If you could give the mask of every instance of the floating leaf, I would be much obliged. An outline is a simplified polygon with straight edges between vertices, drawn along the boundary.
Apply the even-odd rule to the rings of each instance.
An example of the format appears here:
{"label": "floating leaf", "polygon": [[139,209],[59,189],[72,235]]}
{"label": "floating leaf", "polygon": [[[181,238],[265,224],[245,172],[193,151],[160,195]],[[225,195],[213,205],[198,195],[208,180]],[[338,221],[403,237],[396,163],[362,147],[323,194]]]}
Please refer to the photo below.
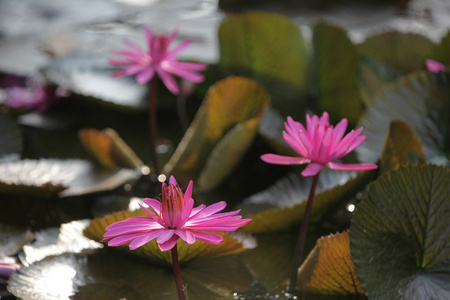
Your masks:
{"label": "floating leaf", "polygon": [[450,148],[448,144],[450,129],[450,119],[447,112],[450,111],[450,87],[441,82],[438,74],[431,74],[425,71],[421,71],[401,78],[393,84],[386,86],[378,97],[374,99],[374,104],[368,107],[366,116],[360,122],[367,137],[365,142],[355,150],[361,161],[374,162],[380,157],[386,134],[390,123],[394,120],[405,120],[417,134],[422,142],[426,158],[430,162],[444,165],[448,164]]}
{"label": "floating leaf", "polygon": [[22,138],[21,133],[18,126],[10,116],[5,113],[0,112],[0,157],[10,154],[20,154],[22,151]]}
{"label": "floating leaf", "polygon": [[364,298],[364,292],[357,277],[355,269],[350,252],[350,245],[348,231],[319,238],[316,245],[302,265],[299,270],[297,286],[307,292],[319,294],[342,296],[348,296],[352,295],[352,299]]}
{"label": "floating leaf", "polygon": [[420,140],[409,124],[401,120],[396,120],[391,123],[386,139],[380,165],[381,172],[387,171],[393,169],[397,169],[401,165],[405,165],[408,163],[424,163],[425,161],[423,148]]}
{"label": "floating leaf", "polygon": [[87,238],[83,234],[83,230],[89,225],[90,221],[88,220],[82,220],[78,221],[73,221],[69,223],[62,224],[60,228],[50,228],[34,233],[36,242],[24,246],[22,251],[19,255],[20,261],[25,265],[29,265],[42,260],[46,257],[60,255],[66,253],[80,253],[85,250],[102,248],[103,245]]}
{"label": "floating leaf", "polygon": [[[291,176],[290,177],[279,181],[275,185],[264,192],[253,196],[246,201],[247,203],[279,206],[275,208],[270,208],[251,216],[252,222],[243,228],[243,231],[256,233],[267,232],[272,232],[289,229],[300,222],[303,216],[306,205],[311,178],[308,178],[301,183],[297,177]],[[357,177],[353,177],[354,173],[337,172],[333,171],[323,171],[320,178],[313,205],[312,212],[311,223],[318,222],[325,214],[336,206],[339,202],[352,196],[371,180],[376,171],[371,171],[359,173]],[[243,213],[247,208],[243,206]],[[324,175],[328,172],[332,174]]]}
{"label": "floating leaf", "polygon": [[79,131],[78,135],[85,148],[90,152],[105,166],[110,168],[121,167],[132,169],[143,166],[144,164],[137,156],[134,152],[121,138],[117,133],[117,132],[110,128],[105,129],[101,131],[95,129],[89,128],[87,129],[83,129]]}
{"label": "floating leaf", "polygon": [[[218,245],[214,245],[201,241],[197,241],[191,245],[186,244],[180,239],[177,244],[179,260],[182,265],[198,257],[214,257],[239,253],[255,247],[255,242],[250,236],[239,234],[232,234],[216,232],[223,237],[223,242]],[[141,209],[134,211],[120,211],[101,218],[95,218],[91,223],[84,233],[88,237],[96,241],[102,240],[105,232],[105,228],[111,224],[125,219],[130,217],[139,216],[149,216],[146,212]],[[127,245],[117,247],[127,253],[137,255],[158,263],[164,265],[171,266],[171,258],[170,251],[162,252],[159,248],[156,240],[154,240],[135,250],[131,251]]]}
{"label": "floating leaf", "polygon": [[219,28],[220,67],[230,74],[249,76],[266,87],[273,99],[275,106],[285,107],[285,111],[293,114],[292,105],[294,101],[299,113],[303,113],[303,109],[307,104],[301,101],[301,95],[305,94],[307,82],[306,72],[308,59],[302,34],[296,23],[284,16],[276,14],[261,12],[251,12],[242,14],[231,14],[222,22]]}
{"label": "floating leaf", "polygon": [[79,195],[110,190],[114,189],[130,180],[136,179],[138,175],[137,171],[131,170],[106,171],[99,170],[95,170],[92,164],[83,160],[71,160],[49,159],[31,160],[28,159],[16,161],[6,162],[0,164],[0,185],[2,194],[7,194],[17,196],[15,197],[24,196],[34,198],[47,198],[54,197],[58,195],[62,197]]}
{"label": "floating leaf", "polygon": [[[258,126],[269,101],[268,95],[262,87],[252,80],[240,77],[229,77],[216,83],[209,91],[202,105],[199,109],[191,125],[169,161],[165,167],[165,172],[174,175],[182,185],[187,184],[191,180],[195,181],[202,173],[213,152],[216,159],[213,166],[209,163],[208,168],[214,168],[220,172],[216,174],[211,179],[216,185],[231,172],[229,165],[236,165],[247,147],[234,145],[235,141],[230,139],[231,135],[238,134],[252,140],[256,134]],[[233,148],[237,151],[231,161],[223,151]],[[238,124],[243,124],[236,128],[232,129]],[[210,174],[207,168],[205,174]],[[246,145],[251,144],[247,140]],[[212,188],[211,184],[208,188]]]}
{"label": "floating leaf", "polygon": [[353,125],[359,118],[362,108],[362,103],[357,80],[358,64],[357,50],[343,29],[337,26],[328,24],[324,22],[320,22],[313,27],[313,45],[315,53],[315,64],[317,74],[320,110],[329,112],[335,121],[346,117]]}
{"label": "floating leaf", "polygon": [[449,199],[450,191],[450,173],[448,168],[429,165],[403,167],[382,176],[370,186],[367,196],[363,198],[355,213],[350,230],[350,247],[357,274],[363,288],[369,299],[403,299],[413,300],[450,299],[450,222],[450,203]]}
{"label": "floating leaf", "polygon": [[2,224],[0,224],[0,260],[4,257],[9,256],[16,255],[23,246],[34,239],[33,233],[29,230],[20,229]]}
{"label": "floating leaf", "polygon": [[[172,271],[154,266],[142,260],[124,256],[112,251],[98,251],[92,255],[76,255],[72,254],[53,257],[22,268],[19,272],[10,277],[8,288],[11,293],[22,299],[45,300],[57,300],[64,299],[85,300],[89,299],[96,300],[124,299],[131,300],[154,299],[174,300],[178,299],[176,288],[173,279]],[[242,262],[234,256],[209,259],[205,262],[193,262],[182,270],[183,281],[187,286],[189,299],[234,299],[233,290],[242,289],[249,286],[252,282],[252,277]]]}
{"label": "floating leaf", "polygon": [[146,107],[146,101],[145,97],[147,90],[145,85],[140,85],[131,77],[113,78],[111,75],[115,69],[107,63],[107,57],[103,56],[93,55],[88,56],[84,55],[73,55],[55,59],[43,70],[44,74],[49,81],[54,83],[77,94],[96,99],[125,108],[142,109]]}

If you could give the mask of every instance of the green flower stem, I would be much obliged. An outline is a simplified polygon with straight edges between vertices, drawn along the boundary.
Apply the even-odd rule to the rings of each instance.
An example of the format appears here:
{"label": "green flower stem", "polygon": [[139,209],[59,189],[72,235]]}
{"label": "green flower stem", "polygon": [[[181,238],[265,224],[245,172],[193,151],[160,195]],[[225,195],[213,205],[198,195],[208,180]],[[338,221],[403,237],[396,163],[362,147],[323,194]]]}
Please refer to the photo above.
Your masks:
{"label": "green flower stem", "polygon": [[171,250],[172,262],[174,277],[177,289],[179,300],[186,300],[187,298],[185,297],[183,284],[182,280],[180,267],[178,257],[177,249],[177,245],[175,245]]}
{"label": "green flower stem", "polygon": [[305,210],[304,216],[300,228],[297,243],[294,255],[291,273],[290,279],[288,287],[288,293],[293,295],[296,287],[297,281],[298,270],[301,264],[305,244],[308,225],[312,210],[312,206],[315,194],[315,192],[320,172],[313,177],[309,195]]}
{"label": "green flower stem", "polygon": [[156,174],[157,175],[161,173],[159,162],[157,151],[157,116],[156,112],[157,106],[156,108],[157,88],[158,82],[156,76],[151,80],[150,90],[149,107],[149,126],[150,146],[151,156]]}

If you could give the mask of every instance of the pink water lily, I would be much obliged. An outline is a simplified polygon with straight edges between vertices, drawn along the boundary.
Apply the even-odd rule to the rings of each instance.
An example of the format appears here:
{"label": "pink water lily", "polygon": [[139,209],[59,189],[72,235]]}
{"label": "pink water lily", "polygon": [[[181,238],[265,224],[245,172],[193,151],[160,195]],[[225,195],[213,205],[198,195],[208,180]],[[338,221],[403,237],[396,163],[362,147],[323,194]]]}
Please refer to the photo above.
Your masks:
{"label": "pink water lily", "polygon": [[426,59],[426,61],[425,61],[427,69],[431,72],[436,73],[441,72],[445,72],[447,71],[447,67],[441,63],[437,61],[430,59]]}
{"label": "pink water lily", "polygon": [[168,185],[162,182],[162,197],[161,201],[149,198],[142,199],[151,209],[151,210],[141,205],[141,207],[149,216],[144,216],[132,217],[112,224],[106,227],[107,232],[104,235],[103,241],[109,241],[108,246],[119,246],[129,243],[130,250],[134,250],[155,239],[157,242],[161,251],[166,251],[172,249],[176,244],[179,237],[188,244],[192,244],[197,240],[213,244],[219,244],[224,240],[220,235],[203,231],[222,231],[227,232],[234,231],[250,223],[251,219],[242,219],[242,217],[237,215],[241,210],[223,213],[219,213],[226,208],[226,202],[222,201],[209,206],[201,205],[194,208],[194,201],[192,197],[193,184],[191,180],[184,195],[173,176],[171,176]]}
{"label": "pink water lily", "polygon": [[147,52],[132,42],[126,39],[124,41],[127,46],[132,49],[125,51],[112,50],[113,53],[124,57],[124,60],[110,59],[108,63],[118,66],[124,66],[127,68],[112,73],[115,77],[135,75],[138,83],[143,84],[149,82],[156,74],[173,94],[179,94],[179,87],[173,75],[184,78],[196,83],[204,81],[204,76],[196,72],[206,69],[206,64],[196,63],[181,62],[177,60],[177,54],[190,45],[191,41],[184,41],[172,50],[168,50],[176,36],[176,31],[174,31],[168,36],[162,34],[158,35],[154,35],[148,26],[144,26],[148,48]]}
{"label": "pink water lily", "polygon": [[361,171],[375,169],[377,165],[368,163],[356,164],[344,164],[335,162],[335,161],[351,152],[364,142],[366,136],[360,136],[362,129],[353,130],[344,136],[347,126],[347,121],[344,117],[335,127],[329,124],[329,115],[325,111],[320,119],[316,114],[312,117],[306,115],[306,128],[301,124],[288,117],[285,126],[286,131],[283,133],[283,137],[287,144],[301,156],[299,157],[284,156],[273,154],[265,154],[260,157],[263,161],[274,164],[291,165],[309,164],[301,174],[305,177],[309,177],[318,174],[323,167],[338,170],[352,170]]}
{"label": "pink water lily", "polygon": [[13,259],[9,259],[9,256],[8,258],[0,259],[0,284],[6,284],[7,282],[7,278],[12,274],[16,272],[20,267],[20,265],[16,263]]}

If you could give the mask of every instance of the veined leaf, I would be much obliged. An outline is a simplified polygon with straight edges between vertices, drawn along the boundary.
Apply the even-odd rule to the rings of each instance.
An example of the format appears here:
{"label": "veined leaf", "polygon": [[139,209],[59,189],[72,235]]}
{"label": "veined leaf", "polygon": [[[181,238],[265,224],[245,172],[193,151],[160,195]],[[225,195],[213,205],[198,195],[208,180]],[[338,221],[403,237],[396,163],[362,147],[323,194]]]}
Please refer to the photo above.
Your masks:
{"label": "veined leaf", "polygon": [[350,229],[350,247],[352,256],[361,285],[369,299],[398,299],[417,300],[450,299],[450,222],[450,203],[449,199],[450,191],[450,173],[448,168],[429,165],[400,167],[397,171],[392,171],[383,175],[370,186],[367,196],[363,198],[356,211]]}
{"label": "veined leaf", "polygon": [[365,299],[364,292],[361,287],[350,253],[350,244],[348,231],[319,238],[316,245],[303,263],[299,270],[297,286],[308,292],[318,294],[345,296],[353,295],[352,299],[356,299],[360,298]]}

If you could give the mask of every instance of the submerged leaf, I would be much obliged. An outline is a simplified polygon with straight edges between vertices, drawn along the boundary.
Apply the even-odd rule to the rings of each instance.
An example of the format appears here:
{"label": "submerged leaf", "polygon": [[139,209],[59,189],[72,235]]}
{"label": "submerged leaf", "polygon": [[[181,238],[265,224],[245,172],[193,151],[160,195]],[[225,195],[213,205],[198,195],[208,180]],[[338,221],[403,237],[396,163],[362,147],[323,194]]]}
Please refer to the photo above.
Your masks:
{"label": "submerged leaf", "polygon": [[[214,245],[201,241],[197,241],[191,245],[186,244],[180,238],[177,243],[179,262],[184,264],[198,257],[214,257],[239,253],[255,247],[255,242],[253,238],[245,234],[238,234],[240,233],[231,234],[219,232],[214,233],[221,235],[223,239],[222,243],[218,245]],[[121,211],[113,213],[101,218],[95,218],[84,232],[85,236],[96,241],[101,241],[105,232],[105,228],[111,224],[135,216],[149,216],[146,212],[141,209],[134,211]],[[130,251],[128,245],[117,247],[129,254],[137,255],[162,265],[171,266],[171,256],[170,251],[162,252],[159,248],[156,239],[137,249]]]}
{"label": "submerged leaf", "polygon": [[387,171],[393,169],[397,169],[401,165],[405,165],[408,163],[425,163],[424,151],[420,140],[409,124],[401,120],[397,120],[392,122],[388,131],[380,164],[380,168],[381,172]]}
{"label": "submerged leaf", "polygon": [[357,276],[350,252],[350,245],[348,231],[319,238],[315,247],[309,254],[307,258],[303,263],[299,270],[297,285],[303,290],[312,293],[330,295],[337,295],[346,296],[353,295],[352,299],[360,298],[364,299],[364,292],[361,287],[359,280]]}
{"label": "submerged leaf", "polygon": [[362,103],[357,80],[358,66],[358,59],[356,47],[352,43],[347,34],[343,29],[337,26],[322,22],[315,25],[313,29],[313,43],[315,54],[315,63],[317,75],[317,80],[320,103],[320,109],[329,113],[335,121],[346,117],[352,125],[358,120],[362,109]]}
{"label": "submerged leaf", "polygon": [[304,40],[301,32],[295,22],[284,16],[276,14],[263,12],[250,12],[242,14],[232,14],[225,18],[219,28],[220,67],[229,74],[249,76],[264,86],[272,96],[275,107],[279,108],[284,107],[284,111],[292,113],[292,105],[294,101],[299,114],[307,104],[298,100],[306,92],[307,80],[306,72],[308,59]]}
{"label": "submerged leaf", "polygon": [[140,167],[144,165],[134,152],[121,138],[117,133],[117,132],[110,128],[105,129],[101,131],[89,128],[80,130],[78,134],[79,138],[86,149],[90,152],[105,166],[110,168],[121,167],[132,169]]}
{"label": "submerged leaf", "polygon": [[[210,189],[218,185],[232,170],[232,166],[236,165],[256,134],[259,123],[270,99],[264,89],[253,80],[240,77],[229,77],[216,83],[209,91],[202,105],[199,109],[191,125],[169,161],[165,167],[165,172],[175,176],[181,185],[186,185],[191,180],[195,180],[200,176],[208,176],[210,167],[218,171],[211,179],[213,183],[207,184],[203,181],[203,185]],[[234,134],[244,135],[240,138],[246,138],[244,145],[234,145],[238,142],[229,138]],[[234,156],[230,158],[226,153],[230,148],[235,150]],[[205,175],[201,175],[206,166]],[[214,164],[210,162],[214,158]]]}
{"label": "submerged leaf", "polygon": [[379,96],[375,98],[374,104],[368,107],[366,116],[359,123],[364,129],[366,140],[356,151],[361,161],[374,162],[380,157],[387,130],[393,120],[403,120],[410,124],[412,128],[417,134],[422,142],[426,158],[430,162],[444,165],[448,164],[450,152],[450,119],[447,114],[450,109],[450,87],[441,81],[438,74],[432,74],[422,71],[401,78],[393,84],[386,86]]}
{"label": "submerged leaf", "polygon": [[355,213],[350,230],[350,247],[352,256],[361,285],[369,299],[406,299],[410,300],[445,299],[450,299],[450,222],[450,203],[449,199],[450,191],[450,173],[448,168],[430,165],[401,167],[382,176],[370,186],[367,196],[363,198]]}

